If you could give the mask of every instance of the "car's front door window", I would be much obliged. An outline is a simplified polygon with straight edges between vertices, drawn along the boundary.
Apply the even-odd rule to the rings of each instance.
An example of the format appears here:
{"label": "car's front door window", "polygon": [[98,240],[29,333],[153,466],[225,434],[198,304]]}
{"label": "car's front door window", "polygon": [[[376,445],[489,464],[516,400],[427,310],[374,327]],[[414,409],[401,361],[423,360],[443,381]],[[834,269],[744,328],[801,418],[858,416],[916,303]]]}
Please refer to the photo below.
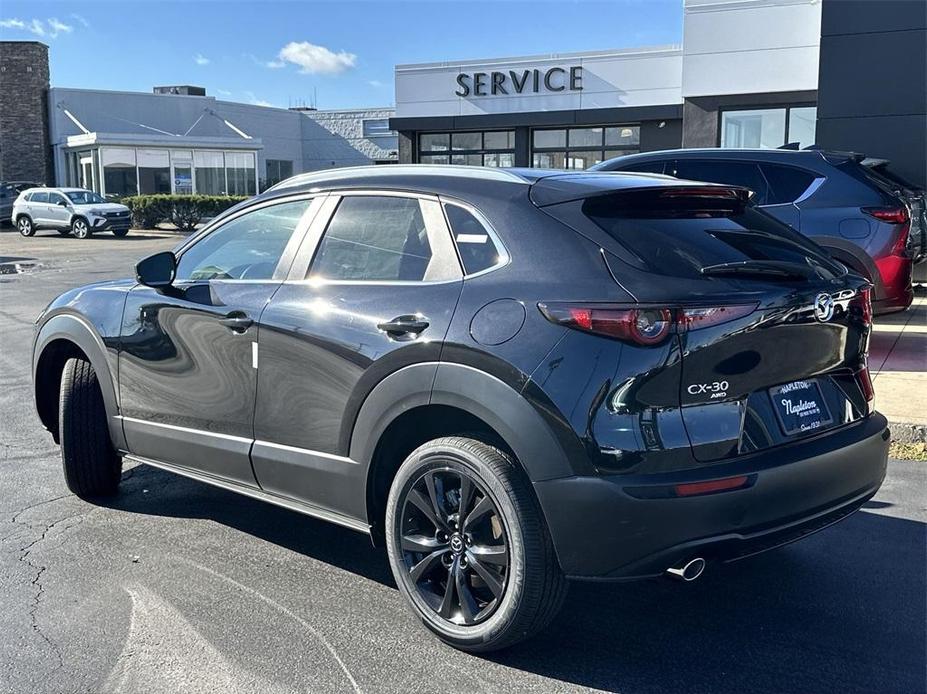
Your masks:
{"label": "car's front door window", "polygon": [[233,219],[211,233],[183,252],[179,260],[176,277],[178,281],[223,280],[270,280],[296,227],[309,208],[311,199],[304,199],[261,208]]}

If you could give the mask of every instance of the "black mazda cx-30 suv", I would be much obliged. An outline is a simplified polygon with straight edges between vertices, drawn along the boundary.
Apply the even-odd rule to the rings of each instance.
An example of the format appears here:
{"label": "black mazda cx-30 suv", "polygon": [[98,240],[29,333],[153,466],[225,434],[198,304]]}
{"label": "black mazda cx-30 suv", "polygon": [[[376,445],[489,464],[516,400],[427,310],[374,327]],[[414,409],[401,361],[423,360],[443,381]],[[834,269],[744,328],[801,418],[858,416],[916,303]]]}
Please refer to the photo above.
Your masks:
{"label": "black mazda cx-30 suv", "polygon": [[735,560],[800,538],[845,517],[874,495],[884,476],[888,443],[886,420],[875,412],[866,358],[871,319],[870,284],[829,259],[813,242],[753,206],[745,189],[644,174],[593,174],[456,167],[399,166],[349,169],[297,176],[231,210],[175,249],[140,261],[134,278],[83,287],[59,296],[37,320],[33,367],[38,414],[61,447],[66,484],[81,497],[115,493],[123,460],[153,465],[364,532],[385,545],[398,587],[419,619],[445,642],[473,651],[502,648],[537,632],[557,613],[569,578],[626,579],[663,575],[692,580],[710,563]]}

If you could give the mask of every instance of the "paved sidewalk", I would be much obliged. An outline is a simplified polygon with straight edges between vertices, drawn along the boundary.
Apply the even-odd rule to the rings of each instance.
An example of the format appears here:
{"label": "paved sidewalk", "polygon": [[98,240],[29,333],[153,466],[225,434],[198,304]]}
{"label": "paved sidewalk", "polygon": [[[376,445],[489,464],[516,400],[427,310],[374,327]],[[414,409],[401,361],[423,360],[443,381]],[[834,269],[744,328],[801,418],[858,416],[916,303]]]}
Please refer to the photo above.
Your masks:
{"label": "paved sidewalk", "polygon": [[910,443],[927,441],[927,292],[922,285],[916,292],[914,303],[907,311],[876,318],[870,345],[869,363],[874,383],[876,408],[889,419],[894,440]]}

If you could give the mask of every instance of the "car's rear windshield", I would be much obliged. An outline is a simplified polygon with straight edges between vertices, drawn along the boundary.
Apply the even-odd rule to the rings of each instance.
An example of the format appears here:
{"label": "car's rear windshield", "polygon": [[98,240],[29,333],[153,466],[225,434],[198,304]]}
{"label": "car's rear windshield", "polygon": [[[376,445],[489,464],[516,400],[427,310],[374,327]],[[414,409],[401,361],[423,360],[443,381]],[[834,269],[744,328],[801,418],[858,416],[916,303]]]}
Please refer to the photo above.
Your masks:
{"label": "car's rear windshield", "polygon": [[624,192],[590,198],[583,202],[582,213],[631,253],[646,270],[661,275],[690,278],[702,277],[702,268],[714,265],[747,261],[771,261],[814,265],[836,275],[844,273],[818,247],[796,231],[751,205],[739,194],[687,194],[683,191],[648,190]]}
{"label": "car's rear windshield", "polygon": [[849,160],[837,165],[837,167],[854,178],[870,186],[874,186],[882,192],[894,195],[917,190],[917,186],[889,169],[887,162],[876,166],[867,166],[855,160]]}

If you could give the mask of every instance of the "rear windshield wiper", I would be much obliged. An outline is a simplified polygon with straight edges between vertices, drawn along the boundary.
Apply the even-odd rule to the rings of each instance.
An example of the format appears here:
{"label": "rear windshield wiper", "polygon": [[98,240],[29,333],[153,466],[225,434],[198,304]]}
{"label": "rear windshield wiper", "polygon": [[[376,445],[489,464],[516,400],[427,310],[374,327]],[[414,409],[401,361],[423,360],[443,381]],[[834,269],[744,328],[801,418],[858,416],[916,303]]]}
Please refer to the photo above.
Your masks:
{"label": "rear windshield wiper", "polygon": [[707,276],[736,275],[746,275],[788,279],[808,279],[815,276],[814,269],[803,264],[784,261],[770,261],[748,260],[723,263],[707,266],[700,269],[701,274]]}

